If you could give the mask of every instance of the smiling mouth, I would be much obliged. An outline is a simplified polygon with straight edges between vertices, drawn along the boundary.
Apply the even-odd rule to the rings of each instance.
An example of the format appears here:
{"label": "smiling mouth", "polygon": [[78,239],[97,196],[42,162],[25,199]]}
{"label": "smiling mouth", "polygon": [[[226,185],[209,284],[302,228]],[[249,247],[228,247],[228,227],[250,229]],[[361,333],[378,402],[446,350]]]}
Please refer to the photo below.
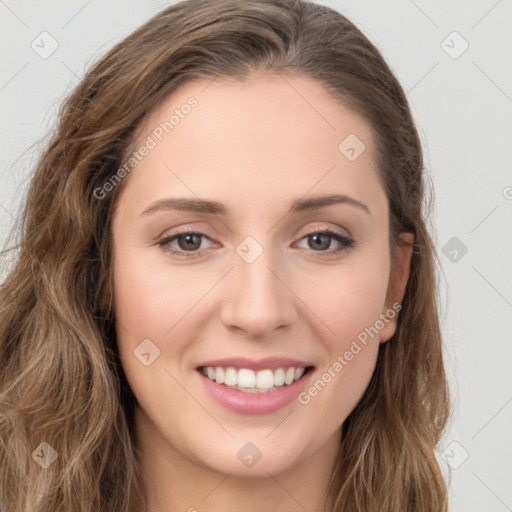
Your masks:
{"label": "smiling mouth", "polygon": [[272,369],[264,369],[256,371],[248,368],[241,368],[213,366],[203,366],[198,368],[199,372],[213,382],[228,388],[240,391],[246,393],[267,393],[281,390],[301,379],[314,368],[313,366],[301,367],[295,367],[291,366]]}

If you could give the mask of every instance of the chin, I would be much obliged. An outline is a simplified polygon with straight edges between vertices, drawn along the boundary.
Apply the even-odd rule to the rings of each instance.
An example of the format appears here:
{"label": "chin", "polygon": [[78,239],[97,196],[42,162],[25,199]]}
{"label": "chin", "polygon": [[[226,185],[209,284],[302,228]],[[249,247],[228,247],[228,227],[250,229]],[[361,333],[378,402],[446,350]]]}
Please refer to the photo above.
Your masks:
{"label": "chin", "polygon": [[206,447],[199,454],[195,449],[198,462],[204,467],[220,473],[242,478],[268,478],[269,474],[277,474],[285,472],[295,467],[300,463],[300,459],[306,456],[304,449],[304,443],[296,443],[285,445],[281,442],[274,442],[264,437],[269,434],[267,430],[259,439],[252,438],[252,442],[247,436],[243,441],[241,436],[223,443],[219,441],[213,451],[212,446]]}

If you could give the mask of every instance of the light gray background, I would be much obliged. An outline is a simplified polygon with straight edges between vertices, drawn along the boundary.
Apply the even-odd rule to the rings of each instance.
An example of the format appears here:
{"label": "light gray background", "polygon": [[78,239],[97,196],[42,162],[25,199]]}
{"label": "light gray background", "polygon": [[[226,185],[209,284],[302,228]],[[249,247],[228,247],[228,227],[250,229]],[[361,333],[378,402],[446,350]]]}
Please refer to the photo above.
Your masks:
{"label": "light gray background", "polygon": [[[451,475],[450,494],[452,512],[512,512],[512,314],[512,248],[511,227],[512,197],[512,29],[512,4],[510,0],[450,1],[403,0],[387,1],[332,0],[323,2],[347,15],[380,48],[406,90],[424,145],[427,168],[435,184],[436,208],[433,221],[444,274],[442,286],[443,330],[446,342],[446,363],[455,405],[454,416],[439,455],[446,473]],[[4,244],[18,211],[34,163],[55,120],[59,104],[83,74],[85,67],[117,42],[170,2],[123,0],[74,0],[70,1],[0,0],[1,67],[0,72],[0,244]],[[56,51],[44,60],[30,47],[33,41],[43,48],[40,35],[45,30],[59,43]],[[461,55],[465,40],[469,46]],[[43,47],[49,48],[48,38]]]}

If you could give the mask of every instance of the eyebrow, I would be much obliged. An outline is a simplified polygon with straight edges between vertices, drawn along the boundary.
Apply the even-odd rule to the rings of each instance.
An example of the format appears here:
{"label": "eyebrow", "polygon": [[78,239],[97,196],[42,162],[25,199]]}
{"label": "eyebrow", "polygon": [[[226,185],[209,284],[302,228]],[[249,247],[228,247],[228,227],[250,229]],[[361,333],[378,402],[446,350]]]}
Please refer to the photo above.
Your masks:
{"label": "eyebrow", "polygon": [[[157,201],[149,205],[140,215],[147,215],[160,210],[173,209],[184,211],[204,213],[216,215],[228,215],[229,213],[225,205],[216,201],[211,200],[187,198],[166,198]],[[292,202],[290,212],[297,213],[316,210],[335,204],[347,204],[361,209],[371,215],[369,208],[363,203],[346,195],[336,194],[317,196],[305,199],[298,199]]]}

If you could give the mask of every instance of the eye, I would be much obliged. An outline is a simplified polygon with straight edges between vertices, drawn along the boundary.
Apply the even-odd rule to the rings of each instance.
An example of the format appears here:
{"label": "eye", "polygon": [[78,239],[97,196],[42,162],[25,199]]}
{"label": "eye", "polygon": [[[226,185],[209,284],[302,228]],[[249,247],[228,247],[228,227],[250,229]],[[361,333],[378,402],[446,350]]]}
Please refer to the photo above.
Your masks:
{"label": "eye", "polygon": [[[208,236],[199,232],[187,231],[183,231],[173,235],[165,237],[156,244],[163,248],[166,252],[179,257],[188,258],[200,256],[205,249],[202,245],[202,239],[212,240]],[[320,229],[312,232],[303,237],[301,241],[306,240],[309,246],[308,248],[323,255],[332,255],[349,248],[354,245],[354,241],[351,237],[329,230],[321,230]],[[339,246],[331,248],[333,241]]]}
{"label": "eye", "polygon": [[[320,229],[312,232],[302,238],[300,241],[305,240],[308,245],[314,252],[318,252],[330,255],[335,254],[354,245],[354,241],[351,237],[329,230],[320,230]],[[339,245],[336,248],[331,248],[332,241]]]}
{"label": "eye", "polygon": [[[198,232],[185,231],[166,237],[159,241],[158,244],[161,247],[167,252],[177,256],[185,257],[186,258],[199,256],[204,248],[201,247],[203,238],[210,240],[205,234]],[[172,245],[175,241],[177,245]]]}

